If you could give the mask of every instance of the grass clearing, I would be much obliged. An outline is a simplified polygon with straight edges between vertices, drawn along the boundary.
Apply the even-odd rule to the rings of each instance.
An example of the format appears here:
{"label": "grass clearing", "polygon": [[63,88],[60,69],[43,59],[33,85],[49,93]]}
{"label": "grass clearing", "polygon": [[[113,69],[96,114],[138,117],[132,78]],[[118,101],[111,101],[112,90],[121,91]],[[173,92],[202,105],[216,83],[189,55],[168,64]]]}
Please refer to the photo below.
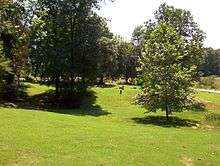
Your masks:
{"label": "grass clearing", "polygon": [[[84,105],[79,109],[52,111],[49,112],[44,110],[30,109],[0,108],[0,165],[190,165],[218,165],[220,162],[220,128],[209,129],[196,126],[203,118],[205,112],[191,111],[174,114],[176,118],[177,123],[167,125],[164,121],[163,117],[164,113],[160,112],[156,114],[151,113],[145,114],[146,110],[139,106],[132,104],[132,97],[139,91],[134,86],[126,86],[124,93],[120,95],[117,87],[103,88],[92,88],[96,100],[90,105]],[[28,94],[33,96],[48,90],[49,88],[31,84],[27,90]],[[203,99],[218,103],[219,101],[218,95],[202,92],[197,95]],[[220,110],[214,110],[218,114]]]}

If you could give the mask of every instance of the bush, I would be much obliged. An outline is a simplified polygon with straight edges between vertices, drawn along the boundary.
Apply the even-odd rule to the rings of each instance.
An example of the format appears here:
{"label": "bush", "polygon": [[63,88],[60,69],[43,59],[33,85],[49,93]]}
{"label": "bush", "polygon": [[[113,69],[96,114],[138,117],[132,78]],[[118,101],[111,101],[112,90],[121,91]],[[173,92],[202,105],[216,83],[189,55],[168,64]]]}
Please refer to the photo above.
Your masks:
{"label": "bush", "polygon": [[220,126],[220,114],[212,113],[208,112],[210,113],[206,113],[204,114],[203,123],[207,125]]}
{"label": "bush", "polygon": [[211,89],[217,89],[217,86],[215,80],[215,76],[210,76],[206,77],[202,77],[200,81],[197,85],[198,88]]}

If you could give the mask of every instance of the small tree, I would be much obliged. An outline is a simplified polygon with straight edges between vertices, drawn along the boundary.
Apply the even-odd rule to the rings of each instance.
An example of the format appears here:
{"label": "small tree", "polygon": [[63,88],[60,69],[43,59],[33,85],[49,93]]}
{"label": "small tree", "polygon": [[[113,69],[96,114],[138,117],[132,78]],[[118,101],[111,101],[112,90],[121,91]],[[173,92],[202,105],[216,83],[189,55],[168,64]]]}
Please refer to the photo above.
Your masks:
{"label": "small tree", "polygon": [[204,33],[202,32],[194,21],[190,12],[185,10],[175,8],[164,3],[159,8],[155,13],[155,21],[154,22],[150,20],[146,22],[144,29],[144,41],[143,54],[140,61],[141,62],[140,77],[143,83],[143,92],[137,98],[137,102],[144,105],[150,111],[156,112],[158,109],[166,112],[167,121],[169,119],[169,115],[174,111],[181,111],[189,107],[193,98],[192,97],[193,92],[192,88],[195,82],[199,79],[198,68],[203,58],[204,52],[203,44],[204,38]]}
{"label": "small tree", "polygon": [[[190,60],[190,53],[188,49],[184,39],[170,24],[164,23],[159,23],[150,34],[146,42],[145,49],[143,57],[141,61],[142,67],[141,66],[143,85],[143,93],[138,97],[139,101],[147,107],[149,111],[153,111],[154,112],[159,109],[166,112],[167,121],[170,113],[174,111],[180,111],[184,109],[189,102],[192,91],[191,87],[196,79],[197,67],[195,63]],[[195,56],[196,60],[200,60],[200,56]]]}

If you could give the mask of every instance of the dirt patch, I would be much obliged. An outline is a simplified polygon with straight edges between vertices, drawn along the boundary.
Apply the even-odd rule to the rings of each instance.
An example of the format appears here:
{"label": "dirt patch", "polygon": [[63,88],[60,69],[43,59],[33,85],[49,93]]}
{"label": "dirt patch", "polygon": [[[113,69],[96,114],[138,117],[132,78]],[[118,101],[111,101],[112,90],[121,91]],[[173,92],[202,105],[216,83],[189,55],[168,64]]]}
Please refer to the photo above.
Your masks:
{"label": "dirt patch", "polygon": [[38,154],[33,152],[32,150],[28,149],[16,149],[18,148],[13,146],[7,145],[1,145],[0,143],[0,153],[1,157],[3,154],[3,160],[5,157],[5,160],[1,161],[0,160],[0,165],[17,166],[27,166],[31,165],[32,166],[39,165],[40,159],[41,159]]}
{"label": "dirt patch", "polygon": [[182,157],[180,161],[184,166],[193,166],[193,162],[191,158],[186,157]]}
{"label": "dirt patch", "polygon": [[216,104],[210,101],[203,100],[199,100],[200,104],[201,103],[206,107],[204,108],[210,109],[214,109],[212,110],[219,109],[220,109],[220,105],[218,104]]}

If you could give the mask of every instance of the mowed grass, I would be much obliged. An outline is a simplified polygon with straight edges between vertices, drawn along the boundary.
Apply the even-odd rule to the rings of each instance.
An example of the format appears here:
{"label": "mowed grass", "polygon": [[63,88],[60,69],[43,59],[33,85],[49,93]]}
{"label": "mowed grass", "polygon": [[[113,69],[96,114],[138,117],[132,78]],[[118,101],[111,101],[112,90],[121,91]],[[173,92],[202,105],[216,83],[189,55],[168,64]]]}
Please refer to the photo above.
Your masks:
{"label": "mowed grass", "polygon": [[216,93],[204,92],[198,92],[197,95],[199,98],[205,100],[216,104],[220,106],[220,93]]}
{"label": "mowed grass", "polygon": [[[104,88],[92,88],[97,99],[92,106],[86,105],[79,109],[52,111],[8,108],[0,108],[0,165],[52,165],[54,166],[67,165],[149,165],[161,166],[168,165],[219,165],[220,161],[220,128],[210,129],[196,126],[203,117],[204,112],[192,111],[174,114],[177,118],[178,123],[167,125],[163,122],[163,117],[164,113],[159,112],[156,114],[151,113],[145,114],[146,110],[139,106],[132,104],[132,97],[139,92],[136,87],[126,86],[123,94],[119,96],[118,87]],[[38,85],[30,85],[28,91],[29,95],[36,95],[49,89]],[[208,97],[205,93],[200,93],[198,97]],[[158,116],[158,123],[154,121],[156,116]]]}

